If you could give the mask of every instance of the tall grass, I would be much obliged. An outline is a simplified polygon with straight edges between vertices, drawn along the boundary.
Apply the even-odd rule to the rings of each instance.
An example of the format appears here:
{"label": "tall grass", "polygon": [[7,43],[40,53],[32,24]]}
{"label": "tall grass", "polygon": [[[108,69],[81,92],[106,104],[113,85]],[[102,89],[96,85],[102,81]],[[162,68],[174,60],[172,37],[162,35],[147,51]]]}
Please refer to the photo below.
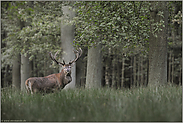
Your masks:
{"label": "tall grass", "polygon": [[25,93],[18,91],[14,91],[10,89],[1,90],[1,117],[2,121],[65,121],[182,121],[182,87],[178,86],[166,86],[162,87],[151,87],[130,89],[118,90],[109,89],[105,88],[99,89],[85,89],[63,90],[60,92],[55,93],[47,94],[43,96],[41,94],[29,95]]}

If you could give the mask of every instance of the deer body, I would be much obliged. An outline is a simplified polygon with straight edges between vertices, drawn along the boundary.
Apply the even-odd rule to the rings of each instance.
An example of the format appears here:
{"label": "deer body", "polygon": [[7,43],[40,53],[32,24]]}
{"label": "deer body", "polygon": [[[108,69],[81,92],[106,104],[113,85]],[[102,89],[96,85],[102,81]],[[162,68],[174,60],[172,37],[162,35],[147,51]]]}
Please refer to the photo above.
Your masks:
{"label": "deer body", "polygon": [[68,63],[70,64],[65,64],[64,60],[63,63],[59,62],[55,59],[57,53],[56,52],[54,59],[51,53],[50,54],[51,59],[57,63],[58,64],[63,66],[63,68],[61,72],[59,73],[49,75],[45,77],[34,77],[30,78],[25,81],[25,85],[27,90],[27,92],[31,92],[31,94],[38,92],[50,92],[50,91],[52,92],[56,90],[62,89],[68,84],[72,81],[71,72],[71,64],[75,62],[76,62],[76,61],[81,55],[82,51],[80,48],[80,52],[76,51],[74,52],[77,53],[77,57],[72,61]]}

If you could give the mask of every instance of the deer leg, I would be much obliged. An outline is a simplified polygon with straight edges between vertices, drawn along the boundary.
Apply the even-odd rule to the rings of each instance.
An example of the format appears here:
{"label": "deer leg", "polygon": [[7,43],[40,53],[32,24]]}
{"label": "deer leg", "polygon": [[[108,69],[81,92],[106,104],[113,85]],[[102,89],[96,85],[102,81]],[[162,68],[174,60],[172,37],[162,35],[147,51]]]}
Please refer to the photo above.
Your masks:
{"label": "deer leg", "polygon": [[33,91],[31,85],[30,88],[31,94],[33,94]]}
{"label": "deer leg", "polygon": [[26,86],[26,91],[28,94],[29,90],[29,89],[27,85]]}
{"label": "deer leg", "polygon": [[26,80],[25,85],[27,94],[28,92],[29,94],[29,80]]}
{"label": "deer leg", "polygon": [[29,88],[31,92],[32,95],[33,93],[32,86],[31,82],[28,83],[29,87]]}

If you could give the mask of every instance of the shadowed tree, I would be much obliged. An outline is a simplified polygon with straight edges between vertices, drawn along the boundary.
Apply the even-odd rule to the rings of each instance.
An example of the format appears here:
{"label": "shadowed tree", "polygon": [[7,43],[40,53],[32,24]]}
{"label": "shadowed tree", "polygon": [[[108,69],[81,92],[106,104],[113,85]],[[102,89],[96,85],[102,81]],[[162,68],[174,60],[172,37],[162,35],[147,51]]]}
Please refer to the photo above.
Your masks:
{"label": "shadowed tree", "polygon": [[20,89],[20,81],[21,83],[20,76],[20,65],[21,59],[19,58],[21,58],[19,54],[18,53],[17,57],[14,58],[13,62],[12,77],[12,87],[15,87],[16,89]]}
{"label": "shadowed tree", "polygon": [[102,57],[101,48],[101,44],[100,44],[96,46],[96,49],[94,46],[89,49],[88,50],[87,68],[86,83],[86,88],[99,88],[101,87],[102,73]]}
{"label": "shadowed tree", "polygon": [[150,31],[151,31],[150,35],[149,44],[149,80],[148,84],[151,85],[158,85],[165,84],[167,81],[167,28],[168,18],[167,7],[167,3],[165,2],[152,2],[151,5],[152,10],[150,10],[150,19],[155,21],[151,21]]}

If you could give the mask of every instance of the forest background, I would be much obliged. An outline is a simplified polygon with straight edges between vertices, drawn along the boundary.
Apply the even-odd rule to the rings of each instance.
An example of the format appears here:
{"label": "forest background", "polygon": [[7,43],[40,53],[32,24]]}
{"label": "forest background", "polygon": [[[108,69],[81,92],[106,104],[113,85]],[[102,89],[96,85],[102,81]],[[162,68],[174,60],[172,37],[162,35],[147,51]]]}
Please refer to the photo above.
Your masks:
{"label": "forest background", "polygon": [[[61,22],[74,25],[72,29],[73,35],[73,42],[71,42],[74,47],[80,47],[84,50],[82,57],[78,62],[76,66],[76,80],[75,85],[76,87],[85,86],[106,86],[116,88],[129,88],[133,86],[147,86],[148,83],[155,83],[153,82],[148,82],[155,79],[152,77],[158,78],[157,75],[161,76],[158,81],[178,84],[182,84],[182,1],[172,2],[140,2],[136,1],[132,2],[127,2],[123,1],[119,2],[66,2],[59,1],[55,2],[38,1],[32,2],[20,2],[1,2],[1,52],[2,56],[1,61],[1,87],[7,87],[11,85],[20,88],[25,84],[19,84],[24,82],[27,78],[35,76],[40,77],[59,72],[59,67],[52,63],[52,62],[48,55],[48,52],[55,52],[60,50],[60,60],[63,59],[62,54],[63,48],[61,40],[64,36],[61,31]],[[72,20],[68,15],[63,19],[63,6],[69,6],[75,13]],[[100,71],[97,75],[97,77],[90,80],[90,75],[96,75],[94,70],[91,69],[96,69]],[[66,52],[72,52],[73,47],[68,47]],[[88,85],[89,81],[99,84]],[[161,66],[163,71],[157,71],[156,67],[161,69]],[[166,46],[162,49],[158,49],[161,45]],[[157,15],[153,17],[153,11]],[[166,80],[160,80],[160,78],[166,78]],[[159,62],[163,64],[158,67]],[[166,7],[159,7],[163,4]],[[90,59],[97,59],[90,62]],[[72,33],[67,35],[72,37]],[[157,39],[157,43],[153,44]],[[158,54],[161,52],[162,56]],[[164,36],[161,40],[163,34]]]}
{"label": "forest background", "polygon": [[[14,121],[20,122],[25,121],[86,121],[178,121],[182,121],[182,1],[167,1],[169,2],[147,1],[120,1],[116,2],[106,1],[92,1],[88,2],[80,1],[70,2],[62,1],[17,1],[9,2],[1,1],[1,122]],[[64,89],[58,92],[44,95],[40,94],[30,95],[25,92],[25,80],[30,77],[42,77],[58,72],[62,70],[50,58],[48,52],[54,53],[58,51],[58,61],[66,60],[66,63],[75,58],[73,50],[81,47],[83,51],[81,58],[72,67],[72,82],[64,88],[75,88],[73,89]]]}

